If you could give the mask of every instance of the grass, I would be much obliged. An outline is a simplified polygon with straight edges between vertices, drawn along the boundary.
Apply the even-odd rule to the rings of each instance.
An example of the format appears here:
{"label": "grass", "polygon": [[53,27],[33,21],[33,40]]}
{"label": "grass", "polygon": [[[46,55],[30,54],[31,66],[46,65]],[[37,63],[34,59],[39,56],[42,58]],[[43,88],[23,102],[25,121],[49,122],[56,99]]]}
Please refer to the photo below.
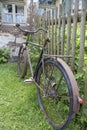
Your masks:
{"label": "grass", "polygon": [[[0,64],[0,130],[53,130],[53,128],[49,125],[40,109],[39,110],[38,104],[36,88],[34,84],[24,84],[23,79],[20,79],[17,75],[17,65],[14,63],[7,63],[5,64]],[[80,130],[80,128],[80,126],[74,121],[72,121],[66,130]],[[81,129],[81,130],[85,130],[83,129]]]}
{"label": "grass", "polygon": [[52,129],[47,122],[44,117],[41,111],[38,106],[37,96],[36,89],[34,84],[24,84],[23,80],[18,77],[17,74],[17,67],[15,63],[8,63],[4,64],[0,64],[0,130],[52,130]]}

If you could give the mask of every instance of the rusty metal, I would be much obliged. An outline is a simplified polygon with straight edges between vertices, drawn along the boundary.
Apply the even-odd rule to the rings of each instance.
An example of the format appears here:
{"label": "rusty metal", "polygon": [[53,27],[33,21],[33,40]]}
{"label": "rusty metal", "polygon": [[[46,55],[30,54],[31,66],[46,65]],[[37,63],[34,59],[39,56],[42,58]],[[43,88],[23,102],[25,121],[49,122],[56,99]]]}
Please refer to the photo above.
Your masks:
{"label": "rusty metal", "polygon": [[80,103],[78,101],[78,97],[80,97],[79,94],[77,83],[73,74],[70,68],[62,59],[58,58],[57,59],[57,60],[63,67],[67,73],[69,77],[70,82],[71,82],[73,94],[73,112],[76,113],[80,110],[79,109]]}
{"label": "rusty metal", "polygon": [[72,55],[55,55],[47,54],[43,54],[44,57],[46,57],[50,58],[48,57],[53,58],[72,58]]}

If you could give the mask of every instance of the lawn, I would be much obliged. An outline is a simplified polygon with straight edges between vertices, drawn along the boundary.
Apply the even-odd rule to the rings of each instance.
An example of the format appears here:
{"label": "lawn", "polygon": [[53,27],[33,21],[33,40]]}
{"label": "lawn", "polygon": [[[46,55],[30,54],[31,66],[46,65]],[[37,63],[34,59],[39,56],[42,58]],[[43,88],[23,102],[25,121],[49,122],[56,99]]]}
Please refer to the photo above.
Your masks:
{"label": "lawn", "polygon": [[[17,67],[16,63],[8,63],[4,64],[0,64],[0,130],[53,130],[53,129],[48,123],[45,119],[45,118],[41,110],[39,109],[38,104],[37,95],[36,86],[33,84],[24,84],[24,79],[20,79],[17,74]],[[67,130],[80,130],[80,127],[79,124],[78,124],[73,120],[68,127]],[[85,130],[83,129],[81,129],[81,130]]]}
{"label": "lawn", "polygon": [[38,106],[37,96],[36,89],[34,84],[24,84],[23,79],[20,79],[17,75],[17,65],[14,63],[8,63],[4,64],[0,64],[0,130],[52,130],[52,129],[47,122],[44,117],[41,111]]}

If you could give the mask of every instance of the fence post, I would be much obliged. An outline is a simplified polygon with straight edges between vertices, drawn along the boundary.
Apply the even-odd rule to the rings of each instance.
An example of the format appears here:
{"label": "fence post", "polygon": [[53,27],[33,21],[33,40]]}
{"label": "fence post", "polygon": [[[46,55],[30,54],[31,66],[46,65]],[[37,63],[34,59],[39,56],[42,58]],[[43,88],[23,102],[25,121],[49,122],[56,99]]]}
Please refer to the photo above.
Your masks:
{"label": "fence post", "polygon": [[63,2],[62,7],[62,29],[61,33],[62,31],[61,36],[61,54],[64,55],[64,48],[65,36],[65,2]]}
{"label": "fence post", "polygon": [[58,7],[56,7],[55,12],[55,37],[54,42],[55,40],[55,46],[54,51],[55,49],[55,54],[57,54],[57,40],[58,42],[57,36],[58,32],[57,34],[57,25],[58,13]]}
{"label": "fence post", "polygon": [[[69,55],[70,53],[70,46],[71,32],[71,5],[72,1],[71,3],[72,0],[69,0],[68,2],[68,6],[67,19],[67,39],[66,50],[66,54]],[[65,60],[68,62],[68,59]]]}
{"label": "fence post", "polygon": [[57,52],[58,56],[60,53],[60,49],[61,39],[60,41],[61,37],[61,10],[62,12],[61,8],[61,4],[59,5],[59,9],[58,22],[58,39]]}
{"label": "fence post", "polygon": [[1,22],[1,1],[0,3],[0,24]]}
{"label": "fence post", "polygon": [[78,68],[78,72],[81,72],[82,70],[84,58],[84,50],[85,36],[85,31],[86,17],[86,0],[82,0],[82,8],[81,21],[81,29],[80,33],[81,31],[80,36],[80,48],[79,61]]}
{"label": "fence post", "polygon": [[52,37],[51,35],[52,39],[52,47],[51,45],[52,49],[52,54],[54,54],[54,7],[52,10],[52,20],[51,18],[52,24],[52,35],[51,33]]}
{"label": "fence post", "polygon": [[[51,15],[49,10],[47,13],[47,25],[49,33],[49,37],[50,35],[50,30],[51,18],[50,19]],[[51,47],[50,49],[50,44],[48,44],[48,54],[50,54],[50,53],[51,49],[50,51]]]}
{"label": "fence post", "polygon": [[78,10],[79,0],[76,0],[75,3],[75,7],[73,21],[73,27],[72,40],[72,57],[71,66],[73,72],[74,70],[75,59],[76,47],[76,36],[77,24]]}
{"label": "fence post", "polygon": [[[84,93],[84,97],[85,101],[83,107],[83,111],[85,111],[86,110],[87,112],[87,65],[86,63],[86,67],[85,78],[85,82]],[[85,114],[85,113],[84,112],[84,114]]]}

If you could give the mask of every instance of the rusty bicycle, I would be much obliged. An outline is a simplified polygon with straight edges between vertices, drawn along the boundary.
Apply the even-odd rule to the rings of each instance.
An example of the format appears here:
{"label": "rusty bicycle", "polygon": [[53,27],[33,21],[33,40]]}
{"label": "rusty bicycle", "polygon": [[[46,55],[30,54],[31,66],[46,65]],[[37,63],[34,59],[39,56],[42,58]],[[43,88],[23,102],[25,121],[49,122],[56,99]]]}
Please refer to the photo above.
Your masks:
{"label": "rusty bicycle", "polygon": [[[46,39],[45,37],[44,44],[42,45],[37,44],[39,45],[36,46],[41,47],[41,52],[39,56],[35,70],[33,73],[32,64],[30,59],[30,55],[28,51],[27,45],[30,44],[28,40],[28,37],[26,42],[22,44],[19,50],[18,59],[18,69],[20,77],[22,78],[26,75],[27,71],[27,63],[30,66],[31,78],[30,78],[24,81],[27,82],[33,82],[36,84],[37,90],[38,103],[46,118],[50,125],[56,130],[62,130],[66,128],[72,119],[75,114],[79,111],[80,101],[81,100],[82,100],[79,95],[79,93],[77,83],[73,74],[69,66],[60,58],[56,56],[56,57],[51,55],[51,56],[45,53],[47,44],[50,44],[50,40],[48,37]],[[47,30],[41,27],[36,30],[33,31],[25,30],[18,24],[15,26],[27,35],[27,37],[32,34],[36,33],[39,31],[43,31],[47,34]]]}

